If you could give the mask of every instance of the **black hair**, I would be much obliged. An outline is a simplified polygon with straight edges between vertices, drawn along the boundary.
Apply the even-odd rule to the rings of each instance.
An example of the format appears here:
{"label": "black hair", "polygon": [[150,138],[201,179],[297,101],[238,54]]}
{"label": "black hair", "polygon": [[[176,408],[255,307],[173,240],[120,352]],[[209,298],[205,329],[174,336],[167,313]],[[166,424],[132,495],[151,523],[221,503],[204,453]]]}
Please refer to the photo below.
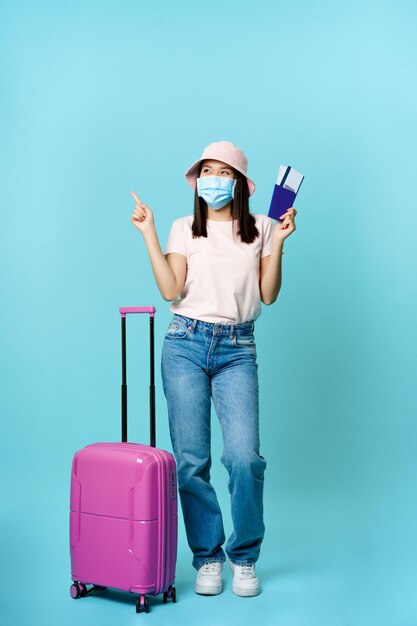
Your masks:
{"label": "black hair", "polygon": [[[233,177],[237,179],[234,196],[231,206],[232,219],[237,219],[239,227],[237,233],[240,237],[242,242],[247,243],[252,243],[260,234],[256,226],[256,221],[253,215],[249,211],[249,191],[246,177],[232,167],[233,173]],[[192,234],[193,238],[202,237],[207,237],[207,204],[204,199],[198,196],[197,185],[196,185],[194,197],[194,218],[192,226]],[[198,166],[197,176],[199,177],[201,172],[203,161]]]}

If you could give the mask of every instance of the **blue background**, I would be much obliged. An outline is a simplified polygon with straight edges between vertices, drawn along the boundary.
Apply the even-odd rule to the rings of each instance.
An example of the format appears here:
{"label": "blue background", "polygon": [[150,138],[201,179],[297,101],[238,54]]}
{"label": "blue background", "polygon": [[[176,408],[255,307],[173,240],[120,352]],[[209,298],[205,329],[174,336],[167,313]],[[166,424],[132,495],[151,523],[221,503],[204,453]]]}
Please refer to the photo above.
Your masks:
{"label": "blue background", "polygon": [[[254,623],[288,626],[401,626],[417,624],[416,347],[416,213],[415,172],[417,164],[417,5],[414,1],[288,2],[267,0],[218,2],[53,1],[17,1],[0,5],[1,111],[1,300],[2,414],[1,617],[3,624],[138,624],[205,624]],[[130,223],[133,189],[153,210],[162,247],[174,219],[192,213],[193,196],[183,174],[210,141],[228,139],[244,149],[257,190],[251,200],[251,212],[267,213],[279,163],[289,163],[306,175],[297,202],[297,230],[285,243],[282,289],[275,305],[264,307],[256,324],[261,400],[261,450],[268,463],[265,487],[266,536],[257,569],[264,592],[257,598],[241,599],[231,593],[231,572],[225,568],[225,593],[211,598],[194,595],[194,572],[181,518],[177,575],[178,604],[163,605],[161,598],[153,599],[150,615],[135,615],[133,597],[114,591],[75,602],[69,597],[70,573],[68,527],[70,467],[73,453],[85,444],[119,438],[120,356],[119,305],[156,305],[157,445],[171,450],[160,373],[160,355],[164,333],[172,315],[156,286],[142,236]],[[129,320],[130,440],[148,441],[148,319],[139,315]],[[231,530],[226,470],[220,465],[221,433],[213,408],[213,479],[223,511],[227,535]]]}

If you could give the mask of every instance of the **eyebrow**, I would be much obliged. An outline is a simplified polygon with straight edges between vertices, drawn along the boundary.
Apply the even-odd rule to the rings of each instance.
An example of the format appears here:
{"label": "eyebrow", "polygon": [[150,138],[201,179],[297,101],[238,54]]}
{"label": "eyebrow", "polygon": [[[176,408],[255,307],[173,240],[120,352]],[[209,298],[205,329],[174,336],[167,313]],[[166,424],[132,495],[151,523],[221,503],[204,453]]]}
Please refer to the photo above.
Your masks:
{"label": "eyebrow", "polygon": [[[227,165],[225,166],[223,166],[222,169],[227,169],[232,170],[232,167]],[[214,167],[211,165],[206,164],[202,166],[203,168],[210,167]]]}

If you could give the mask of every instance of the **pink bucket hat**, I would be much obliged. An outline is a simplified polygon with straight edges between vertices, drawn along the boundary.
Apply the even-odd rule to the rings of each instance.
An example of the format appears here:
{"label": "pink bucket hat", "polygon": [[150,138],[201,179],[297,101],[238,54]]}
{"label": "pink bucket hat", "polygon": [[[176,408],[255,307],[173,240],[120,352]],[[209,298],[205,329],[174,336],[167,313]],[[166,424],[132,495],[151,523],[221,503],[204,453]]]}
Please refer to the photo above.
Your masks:
{"label": "pink bucket hat", "polygon": [[246,177],[250,196],[255,190],[255,184],[247,175],[247,159],[242,150],[228,141],[211,142],[204,150],[202,156],[189,167],[185,175],[190,187],[194,190],[196,187],[196,182],[198,175],[198,166],[203,160],[212,159],[224,162],[231,166],[241,173]]}

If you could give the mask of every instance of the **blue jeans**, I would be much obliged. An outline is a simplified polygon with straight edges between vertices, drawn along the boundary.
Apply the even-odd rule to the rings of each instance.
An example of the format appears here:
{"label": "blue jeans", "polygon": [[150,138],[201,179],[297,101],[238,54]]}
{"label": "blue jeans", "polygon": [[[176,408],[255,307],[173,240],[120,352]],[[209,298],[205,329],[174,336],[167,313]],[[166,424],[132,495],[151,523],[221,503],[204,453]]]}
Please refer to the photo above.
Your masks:
{"label": "blue jeans", "polygon": [[257,561],[265,530],[263,519],[263,491],[266,462],[259,452],[259,405],[258,368],[254,332],[254,321],[236,325],[209,323],[174,313],[163,343],[161,367],[163,388],[167,400],[170,435],[177,466],[178,486],[188,543],[193,553],[193,565],[197,570],[205,563],[212,561],[225,561],[225,553],[222,548],[225,538],[222,515],[214,488],[210,483],[211,453],[210,446],[210,430],[211,396],[221,425],[224,446],[221,461],[228,471],[233,530],[225,549],[230,560],[239,565],[250,565]]}

